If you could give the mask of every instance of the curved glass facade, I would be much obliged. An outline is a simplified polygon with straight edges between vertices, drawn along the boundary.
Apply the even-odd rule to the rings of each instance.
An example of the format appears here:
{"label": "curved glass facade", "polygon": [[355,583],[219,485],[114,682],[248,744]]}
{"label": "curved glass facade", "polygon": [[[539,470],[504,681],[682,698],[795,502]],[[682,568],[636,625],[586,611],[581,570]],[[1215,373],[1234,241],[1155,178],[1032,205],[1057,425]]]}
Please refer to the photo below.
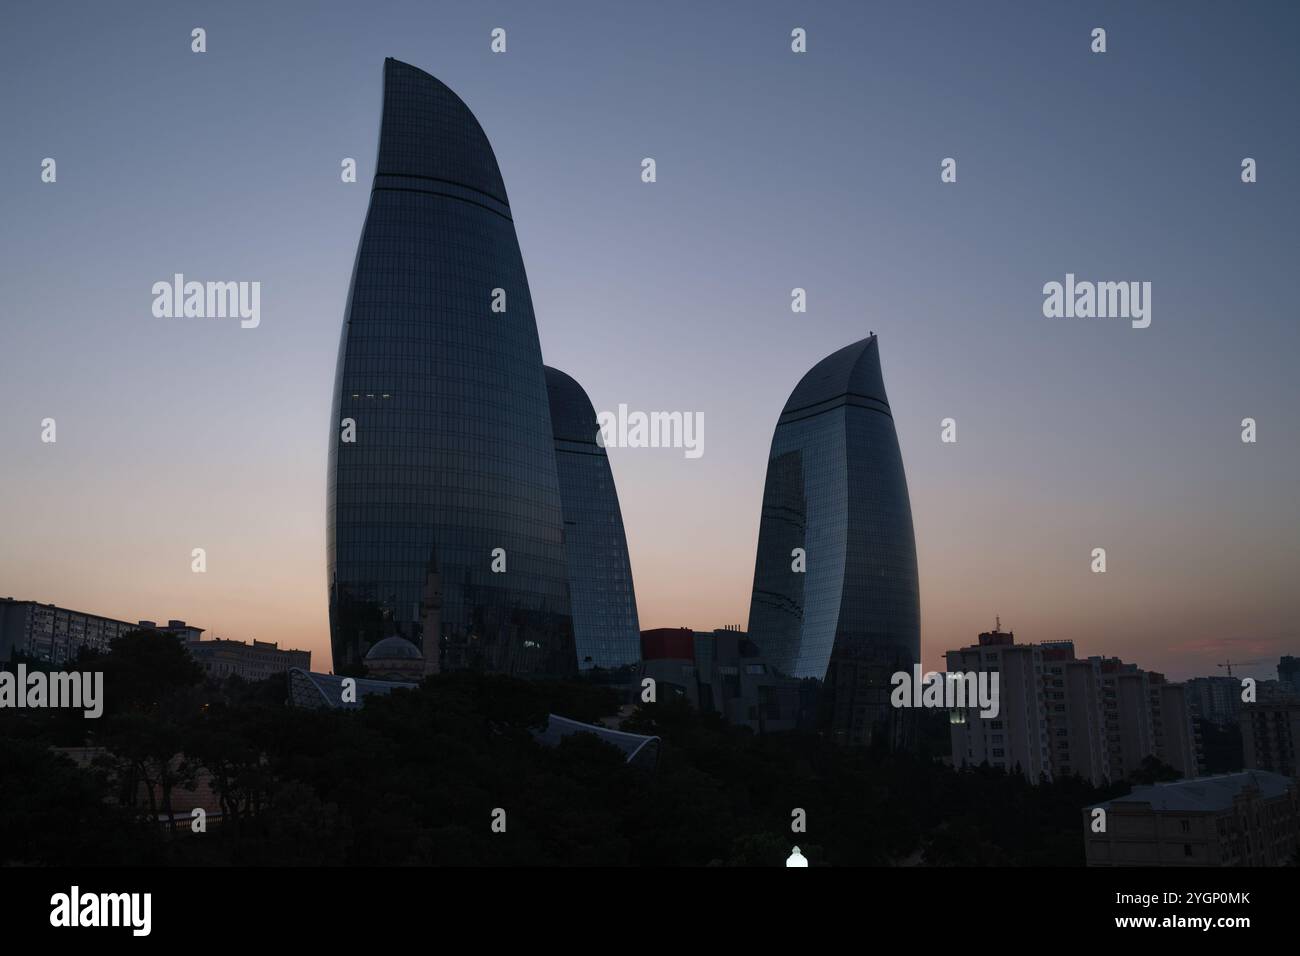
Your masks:
{"label": "curved glass facade", "polygon": [[[804,720],[847,742],[906,745],[912,737],[910,711],[889,706],[892,673],[907,671],[919,660],[919,586],[911,510],[900,449],[881,373],[877,340],[874,335],[829,355],[808,372],[794,389],[777,423],[765,483],[748,632],[770,665],[786,676],[814,681],[818,690]],[[797,570],[796,549],[804,549],[805,570]]]}
{"label": "curved glass facade", "polygon": [[597,442],[598,420],[592,404],[580,384],[562,371],[546,366],[545,371],[562,501],[574,631],[579,669],[616,668],[640,662],[640,635],[628,550],[615,484],[605,448]]}
{"label": "curved glass facade", "polygon": [[443,669],[475,668],[522,675],[566,676],[576,669],[555,454],[540,347],[527,280],[502,178],[486,136],[467,106],[440,80],[391,58],[384,65],[383,112],[376,171],[347,301],[333,397],[327,495],[327,564],[334,669],[356,666],[375,642],[394,633],[412,641]]}

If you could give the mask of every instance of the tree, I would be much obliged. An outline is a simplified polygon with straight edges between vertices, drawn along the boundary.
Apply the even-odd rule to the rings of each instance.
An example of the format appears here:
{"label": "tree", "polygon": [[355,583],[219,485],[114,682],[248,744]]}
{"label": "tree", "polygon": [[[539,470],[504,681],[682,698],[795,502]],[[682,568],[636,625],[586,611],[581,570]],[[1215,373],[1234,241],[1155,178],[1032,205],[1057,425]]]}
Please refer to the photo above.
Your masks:
{"label": "tree", "polygon": [[1177,769],[1160,761],[1155,755],[1149,755],[1143,758],[1139,767],[1129,774],[1128,781],[1135,785],[1149,785],[1159,782],[1169,782],[1181,779],[1182,775]]}

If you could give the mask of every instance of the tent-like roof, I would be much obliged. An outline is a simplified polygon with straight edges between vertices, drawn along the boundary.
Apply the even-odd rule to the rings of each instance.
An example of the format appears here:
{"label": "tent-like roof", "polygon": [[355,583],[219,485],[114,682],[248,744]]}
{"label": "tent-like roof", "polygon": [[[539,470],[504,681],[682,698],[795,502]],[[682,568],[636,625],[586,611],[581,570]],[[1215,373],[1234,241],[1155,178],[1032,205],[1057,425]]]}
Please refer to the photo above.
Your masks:
{"label": "tent-like roof", "polygon": [[548,726],[543,730],[535,733],[535,738],[545,746],[557,747],[563,738],[578,733],[589,733],[625,752],[627,763],[645,770],[654,770],[657,766],[661,741],[659,737],[642,735],[615,730],[598,725],[587,724],[552,714],[548,716]]}
{"label": "tent-like roof", "polygon": [[288,671],[289,703],[293,706],[311,709],[329,708],[342,709],[357,709],[363,705],[365,697],[374,694],[385,695],[398,688],[412,689],[418,687],[417,683],[356,678],[356,700],[345,702],[343,698],[343,677],[334,675],[309,672],[300,668],[292,668]]}

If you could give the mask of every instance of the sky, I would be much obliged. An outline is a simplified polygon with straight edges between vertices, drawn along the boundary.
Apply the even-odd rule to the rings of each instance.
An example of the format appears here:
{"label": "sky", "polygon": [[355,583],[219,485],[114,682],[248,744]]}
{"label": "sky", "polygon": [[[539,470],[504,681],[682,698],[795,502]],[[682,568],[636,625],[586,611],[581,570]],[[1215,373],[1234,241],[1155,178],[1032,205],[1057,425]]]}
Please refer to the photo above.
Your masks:
{"label": "sky", "polygon": [[[766,458],[778,414],[798,379],[822,357],[875,331],[910,488],[919,557],[924,664],[1001,622],[1022,641],[1074,639],[1078,653],[1115,655],[1176,678],[1218,673],[1221,661],[1261,661],[1233,671],[1270,677],[1279,654],[1300,652],[1300,382],[1295,277],[1300,181],[1285,165],[1299,155],[1297,9],[1285,3],[511,3],[54,3],[9,10],[0,45],[0,592],[128,620],[182,618],[217,636],[311,649],[314,668],[329,669],[324,530],[330,399],[344,305],[376,157],[383,58],[391,55],[436,75],[467,101],[492,141],[509,194],[546,362],[575,376],[597,407],[703,413],[704,455],[654,448],[611,448],[643,628],[746,624]],[[174,275],[261,282],[261,321],[155,318],[151,287]],[[1081,280],[1151,282],[1151,321],[1044,317],[1044,285],[1070,273]],[[808,312],[791,312],[792,288],[807,289]],[[191,52],[192,28],[207,30],[207,53]],[[340,181],[345,157],[357,159],[358,183]],[[1242,158],[1256,159],[1258,182],[1241,182]],[[807,53],[790,51],[793,28],[807,30]],[[956,159],[957,182],[940,182],[940,162]],[[641,182],[642,158],[656,159],[657,182]],[[207,572],[191,572],[192,548],[206,549]],[[1106,29],[1106,53],[1091,52],[1093,28]],[[506,29],[506,53],[490,52],[495,27]],[[942,419],[955,419],[957,442],[941,442]],[[1257,442],[1241,441],[1244,417],[1256,419]],[[1106,549],[1107,572],[1093,573],[1093,548]],[[56,159],[57,181],[41,182],[44,158]],[[57,441],[41,441],[44,418],[55,419]]]}

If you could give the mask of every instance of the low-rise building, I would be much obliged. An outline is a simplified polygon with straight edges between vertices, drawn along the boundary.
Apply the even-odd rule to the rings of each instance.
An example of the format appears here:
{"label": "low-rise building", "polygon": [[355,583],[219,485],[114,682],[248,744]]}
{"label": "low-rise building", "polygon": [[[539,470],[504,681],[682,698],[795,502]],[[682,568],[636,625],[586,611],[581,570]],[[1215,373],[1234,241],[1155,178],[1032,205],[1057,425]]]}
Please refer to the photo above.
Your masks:
{"label": "low-rise building", "polygon": [[1300,801],[1295,780],[1262,770],[1237,773],[1135,787],[1130,794],[1088,807],[1083,812],[1086,860],[1088,866],[1279,866],[1289,864],[1300,845]]}
{"label": "low-rise building", "polygon": [[187,643],[186,647],[197,662],[201,664],[209,675],[219,678],[236,675],[247,681],[258,681],[294,668],[310,670],[310,651],[279,649],[277,643],[254,640],[251,644],[233,640],[213,639]]}
{"label": "low-rise building", "polygon": [[164,626],[152,620],[125,621],[47,604],[5,598],[0,600],[0,663],[11,661],[16,654],[53,664],[61,664],[76,657],[83,647],[107,653],[113,640],[132,632],[148,631],[170,636],[181,642],[210,675],[220,678],[234,673],[247,680],[256,681],[295,667],[310,669],[310,651],[278,649],[277,643],[255,640],[250,644],[232,640],[218,639],[202,640],[204,630],[179,619],[170,619]]}
{"label": "low-rise building", "polygon": [[759,733],[789,730],[808,723],[805,718],[811,705],[803,682],[775,674],[745,632],[731,626],[708,632],[695,632],[687,628],[665,628],[642,631],[642,676],[654,679],[658,701],[677,696],[703,711],[720,713],[729,723],[746,726]]}

